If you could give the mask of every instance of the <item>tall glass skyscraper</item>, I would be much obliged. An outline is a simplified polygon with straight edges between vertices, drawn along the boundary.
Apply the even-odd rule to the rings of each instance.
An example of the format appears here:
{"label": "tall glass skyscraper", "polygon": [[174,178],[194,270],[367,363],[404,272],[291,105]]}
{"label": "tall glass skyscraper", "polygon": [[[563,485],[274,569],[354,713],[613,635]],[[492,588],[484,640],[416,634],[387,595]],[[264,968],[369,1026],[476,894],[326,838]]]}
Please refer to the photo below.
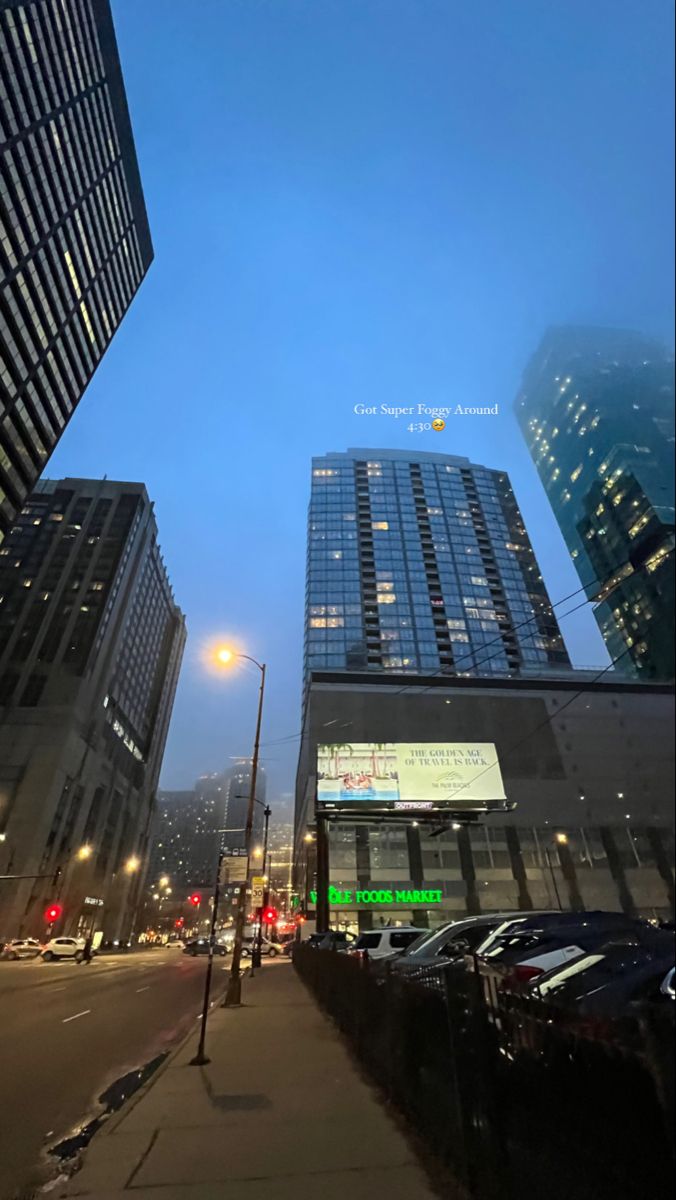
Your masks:
{"label": "tall glass skyscraper", "polygon": [[0,0],[0,543],[6,536],[83,394],[152,261],[153,252],[110,9],[108,0]]}
{"label": "tall glass skyscraper", "polygon": [[674,674],[674,356],[663,345],[633,332],[588,328],[555,328],[548,332],[526,370],[516,405],[517,418],[588,596],[599,600],[595,614],[610,653],[621,668],[646,678],[672,679]]}
{"label": "tall glass skyscraper", "polygon": [[313,459],[308,539],[305,672],[322,669],[408,673],[488,674],[503,675],[571,665],[507,473],[472,464],[468,459],[434,453],[365,449],[354,449]]}

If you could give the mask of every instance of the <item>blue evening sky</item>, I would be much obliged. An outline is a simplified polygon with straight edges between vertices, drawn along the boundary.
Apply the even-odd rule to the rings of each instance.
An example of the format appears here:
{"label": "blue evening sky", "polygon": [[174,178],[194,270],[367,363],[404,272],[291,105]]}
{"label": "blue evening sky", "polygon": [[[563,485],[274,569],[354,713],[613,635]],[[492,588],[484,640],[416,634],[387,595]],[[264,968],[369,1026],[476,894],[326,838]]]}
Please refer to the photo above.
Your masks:
{"label": "blue evening sky", "polygon": [[[671,340],[673,281],[671,129],[672,17],[670,0],[181,0],[112,0],[156,256],[154,264],[46,472],[144,481],[154,500],[164,554],[178,601],[187,614],[189,638],[162,775],[163,786],[177,789],[251,751],[257,677],[247,671],[214,678],[200,664],[200,647],[215,633],[230,636],[270,668],[263,740],[272,798],[292,791],[296,751],[299,725],[306,512],[311,455],[354,446],[443,450],[509,471],[553,601],[580,586],[511,411],[523,366],[549,323],[574,322],[628,326]],[[408,434],[403,421],[352,415],[355,403],[500,405],[498,418],[454,418],[444,433]],[[576,664],[608,662],[592,616],[588,613],[562,622]]]}

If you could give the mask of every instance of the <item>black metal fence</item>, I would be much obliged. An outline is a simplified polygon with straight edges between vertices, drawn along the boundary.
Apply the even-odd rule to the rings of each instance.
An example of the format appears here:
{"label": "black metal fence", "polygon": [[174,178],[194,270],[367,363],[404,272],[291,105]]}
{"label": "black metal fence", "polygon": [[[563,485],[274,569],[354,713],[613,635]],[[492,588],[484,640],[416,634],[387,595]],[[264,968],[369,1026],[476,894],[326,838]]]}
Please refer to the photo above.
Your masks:
{"label": "black metal fence", "polygon": [[583,1022],[523,996],[501,995],[488,1002],[480,976],[457,965],[434,968],[412,982],[375,971],[356,957],[298,947],[293,955],[297,972],[347,1037],[371,1076],[471,1195],[479,1200],[665,1200],[673,1195],[673,1078],[674,1018],[669,1010],[630,1019]]}

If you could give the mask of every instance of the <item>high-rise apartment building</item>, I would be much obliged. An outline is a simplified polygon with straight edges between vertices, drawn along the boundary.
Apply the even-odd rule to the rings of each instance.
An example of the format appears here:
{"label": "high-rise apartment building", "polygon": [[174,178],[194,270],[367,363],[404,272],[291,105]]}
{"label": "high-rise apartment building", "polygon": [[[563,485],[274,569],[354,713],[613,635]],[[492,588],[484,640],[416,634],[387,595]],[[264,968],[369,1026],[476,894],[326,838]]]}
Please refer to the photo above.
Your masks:
{"label": "high-rise apartment building", "polygon": [[7,534],[83,394],[152,261],[153,253],[109,0],[0,0],[0,451],[0,543]]}
{"label": "high-rise apartment building", "polygon": [[516,414],[558,522],[589,597],[599,600],[594,612],[610,653],[620,669],[649,678],[671,680],[674,674],[674,357],[664,346],[637,333],[607,329],[563,327],[549,330],[527,368],[516,404]]}
{"label": "high-rise apartment building", "polygon": [[[176,606],[159,547],[153,507],[142,484],[74,479],[39,482],[0,551],[0,834],[0,874],[41,876],[33,881],[0,882],[0,926],[21,933],[42,934],[44,904],[57,899],[63,908],[62,932],[86,928],[94,922],[113,938],[128,931],[148,861],[152,810],[185,640],[184,617]],[[58,869],[62,873],[54,886],[50,880]]]}
{"label": "high-rise apartment building", "polygon": [[172,900],[182,902],[190,892],[214,881],[221,837],[219,830],[222,826],[222,792],[219,775],[200,777],[192,791],[162,791],[158,792],[154,829],[154,842],[148,879],[149,891],[154,891],[161,877],[168,877]]}
{"label": "high-rise apartment building", "polygon": [[467,459],[438,453],[354,449],[313,459],[308,538],[305,674],[317,669],[408,673],[487,674],[502,675],[569,665],[568,656],[507,473],[473,464]]}

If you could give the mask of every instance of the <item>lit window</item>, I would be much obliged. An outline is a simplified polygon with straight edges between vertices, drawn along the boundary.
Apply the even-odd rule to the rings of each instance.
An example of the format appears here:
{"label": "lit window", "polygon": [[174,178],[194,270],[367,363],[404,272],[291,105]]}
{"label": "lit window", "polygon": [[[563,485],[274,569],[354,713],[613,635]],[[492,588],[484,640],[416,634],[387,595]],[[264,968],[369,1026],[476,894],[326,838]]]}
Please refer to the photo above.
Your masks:
{"label": "lit window", "polygon": [[380,604],[390,604],[396,602],[396,595],[391,592],[377,592],[377,602]]}
{"label": "lit window", "polygon": [[309,623],[311,628],[326,628],[327,623],[326,618],[311,618]]}
{"label": "lit window", "polygon": [[386,521],[379,521],[375,522],[372,522],[372,530],[389,530],[389,523]]}
{"label": "lit window", "polygon": [[638,534],[650,521],[650,514],[644,514],[628,530],[630,538],[635,538]]}
{"label": "lit window", "polygon": [[583,469],[583,464],[579,464],[571,474],[570,478],[571,482],[576,482],[582,473]]}

